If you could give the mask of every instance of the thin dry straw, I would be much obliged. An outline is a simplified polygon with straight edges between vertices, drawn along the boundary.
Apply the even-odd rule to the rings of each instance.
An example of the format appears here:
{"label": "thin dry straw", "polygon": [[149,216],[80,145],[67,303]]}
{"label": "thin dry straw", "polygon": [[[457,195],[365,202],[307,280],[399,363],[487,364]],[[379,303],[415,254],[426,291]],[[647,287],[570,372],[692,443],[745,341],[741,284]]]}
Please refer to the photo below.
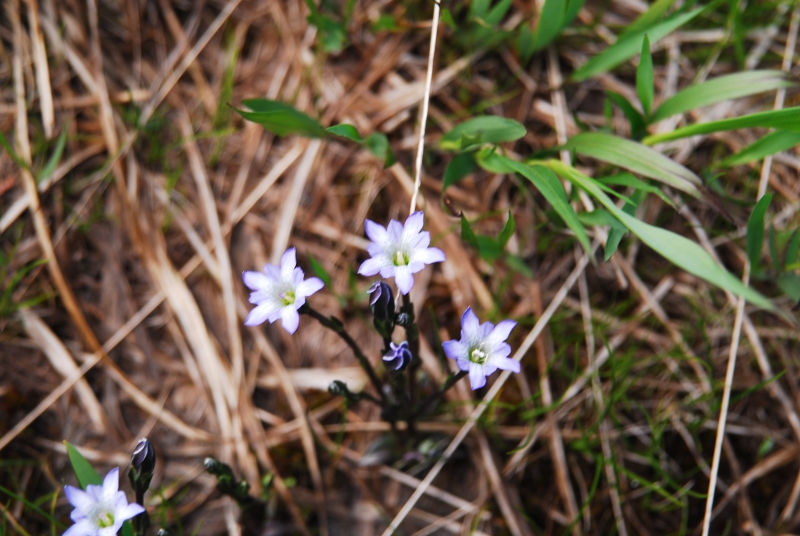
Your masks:
{"label": "thin dry straw", "polygon": [[424,142],[430,95],[431,91],[433,67],[435,52],[437,34],[440,12],[440,5],[439,0],[435,0],[432,21],[432,26],[430,46],[424,95],[422,103],[422,108],[419,137],[415,166],[415,179],[414,190],[410,204],[409,215],[415,211],[418,194],[420,188],[424,146]]}

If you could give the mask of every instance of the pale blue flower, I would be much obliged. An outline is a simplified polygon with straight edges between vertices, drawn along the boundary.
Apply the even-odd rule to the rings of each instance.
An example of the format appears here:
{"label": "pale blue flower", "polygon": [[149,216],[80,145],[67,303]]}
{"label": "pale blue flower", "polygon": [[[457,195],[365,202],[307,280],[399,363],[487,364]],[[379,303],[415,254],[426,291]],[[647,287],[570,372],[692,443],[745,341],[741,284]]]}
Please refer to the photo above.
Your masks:
{"label": "pale blue flower", "polygon": [[461,339],[444,342],[443,347],[449,358],[456,360],[460,370],[468,372],[471,388],[474,390],[485,386],[486,378],[498,369],[509,370],[519,374],[521,369],[519,362],[509,358],[511,347],[505,342],[517,322],[510,320],[503,320],[496,326],[489,322],[481,324],[478,318],[471,308],[467,308],[461,319]]}
{"label": "pale blue flower", "polygon": [[390,344],[390,351],[382,358],[386,365],[391,367],[396,371],[402,370],[409,365],[413,357],[407,341],[403,341],[399,345],[392,342]]}
{"label": "pale blue flower", "polygon": [[253,291],[250,295],[249,302],[256,305],[245,321],[245,325],[252,326],[261,324],[267,320],[271,323],[280,318],[283,327],[288,333],[293,334],[299,325],[299,318],[298,309],[305,304],[306,298],[324,287],[324,283],[318,278],[314,277],[304,280],[304,271],[296,266],[296,253],[295,248],[289,248],[282,256],[280,267],[270,264],[264,266],[263,272],[247,271],[243,273],[243,280],[246,286]]}
{"label": "pale blue flower", "polygon": [[360,266],[358,273],[367,276],[379,274],[384,278],[394,277],[396,285],[402,294],[408,294],[414,283],[413,274],[422,270],[426,264],[445,261],[445,255],[440,249],[428,247],[430,243],[430,233],[422,230],[425,216],[421,210],[410,215],[404,224],[392,219],[386,228],[368,219],[365,222],[365,230],[370,241],[367,250],[371,257]]}
{"label": "pale blue flower", "polygon": [[131,519],[145,510],[141,505],[134,503],[128,503],[124,492],[118,490],[119,484],[119,468],[114,468],[105,477],[102,485],[87,485],[86,491],[69,485],[65,486],[65,493],[68,500],[74,509],[70,517],[76,523],[65,532],[64,536],[115,536],[126,520]]}

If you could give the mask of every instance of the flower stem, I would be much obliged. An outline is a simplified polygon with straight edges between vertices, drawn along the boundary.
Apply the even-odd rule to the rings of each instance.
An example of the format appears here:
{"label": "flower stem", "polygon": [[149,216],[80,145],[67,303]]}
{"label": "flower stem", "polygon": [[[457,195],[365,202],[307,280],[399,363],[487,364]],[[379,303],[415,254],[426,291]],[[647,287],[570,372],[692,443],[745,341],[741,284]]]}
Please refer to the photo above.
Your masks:
{"label": "flower stem", "polygon": [[412,414],[409,418],[411,422],[418,417],[433,403],[439,399],[456,383],[461,379],[468,375],[468,371],[460,371],[450,376],[440,390],[432,394],[424,400]]}
{"label": "flower stem", "polygon": [[[408,319],[404,326],[407,340],[412,356],[411,362],[408,369],[408,384],[410,403],[410,408],[414,407],[416,403],[416,373],[421,363],[419,356],[419,331],[414,314],[414,309],[409,294],[403,295],[403,305],[401,311],[406,314]],[[409,430],[413,435],[414,432],[414,415],[409,415],[407,422]]]}
{"label": "flower stem", "polygon": [[307,302],[297,310],[299,313],[308,315],[315,319],[325,327],[335,332],[344,340],[354,353],[360,364],[369,377],[382,402],[384,407],[388,407],[389,403],[381,387],[381,383],[371,364],[361,349],[352,337],[346,331],[342,322],[334,317],[325,316],[314,309]]}

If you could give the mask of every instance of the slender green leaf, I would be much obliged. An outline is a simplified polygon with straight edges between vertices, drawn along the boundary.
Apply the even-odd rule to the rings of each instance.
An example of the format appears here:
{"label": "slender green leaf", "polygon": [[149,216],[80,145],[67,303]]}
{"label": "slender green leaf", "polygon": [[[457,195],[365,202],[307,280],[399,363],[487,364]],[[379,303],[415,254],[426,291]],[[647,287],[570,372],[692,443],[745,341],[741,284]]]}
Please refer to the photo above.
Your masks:
{"label": "slender green leaf", "polygon": [[616,206],[612,201],[599,187],[596,181],[559,161],[551,160],[547,164],[562,176],[585,190],[594,197],[644,243],[678,267],[721,288],[728,290],[757,306],[774,312],[775,308],[771,301],[753,289],[743,284],[741,280],[716,263],[712,257],[698,244],[678,234],[646,223],[628,214]]}
{"label": "slender green leaf", "polygon": [[391,148],[387,137],[383,133],[375,132],[368,136],[364,141],[364,144],[372,154],[384,160],[384,168],[391,167],[396,161],[396,159]]}
{"label": "slender green leaf", "polygon": [[450,185],[454,184],[475,171],[478,167],[473,152],[468,152],[455,155],[445,170],[443,179],[442,194]]}
{"label": "slender green leaf", "polygon": [[308,253],[308,258],[311,265],[311,268],[315,275],[320,278],[328,289],[331,289],[332,280],[330,275],[324,267],[316,258],[309,254]]}
{"label": "slender green leaf", "polygon": [[504,117],[496,116],[480,116],[462,122],[441,138],[440,143],[440,148],[447,150],[461,151],[484,144],[495,144],[520,139],[527,133],[524,126],[518,122]]}
{"label": "slender green leaf", "polygon": [[498,236],[497,241],[501,249],[505,247],[508,242],[513,235],[515,231],[515,220],[510,210],[508,213],[508,218],[506,223]]}
{"label": "slender green leaf", "polygon": [[30,168],[26,162],[18,155],[1,130],[0,132],[0,144],[14,162],[20,167],[27,170],[30,170]]}
{"label": "slender green leaf", "polygon": [[461,239],[463,240],[475,248],[475,249],[480,250],[480,246],[478,242],[478,238],[472,230],[469,223],[466,219],[462,213],[461,220]]}
{"label": "slender green leaf", "polygon": [[585,230],[568,200],[562,184],[554,174],[546,168],[537,165],[533,166],[517,162],[511,159],[493,152],[489,153],[481,152],[478,156],[478,163],[483,167],[494,170],[501,169],[506,173],[515,172],[529,180],[542,194],[569,228],[574,232],[578,240],[586,251],[591,251],[589,240]]}
{"label": "slender green leaf", "polygon": [[520,27],[516,42],[517,52],[522,64],[525,65],[529,62],[535,50],[534,45],[534,35],[528,24],[522,24]]}
{"label": "slender green leaf", "polygon": [[793,273],[787,273],[780,276],[777,280],[777,284],[784,294],[789,297],[792,301],[796,301],[800,300],[800,277]]}
{"label": "slender green leaf", "polygon": [[703,183],[694,173],[655,150],[640,143],[620,138],[610,134],[595,132],[588,132],[579,134],[571,138],[564,147],[568,150],[572,150],[579,154],[587,156],[622,167],[628,170],[659,181],[688,193],[695,197],[700,197],[698,186]]}
{"label": "slender green leaf", "polygon": [[68,130],[65,125],[58,139],[54,152],[48,160],[44,168],[37,174],[36,181],[38,183],[47,180],[52,175],[61,159],[66,142]]}
{"label": "slender green leaf", "polygon": [[318,121],[288,105],[284,103],[267,99],[250,99],[242,101],[251,111],[235,109],[241,116],[248,120],[259,124],[279,136],[285,136],[291,134],[298,134],[306,137],[317,138],[324,137],[326,133]]}
{"label": "slender green leaf", "polygon": [[534,40],[534,50],[541,50],[557,37],[563,28],[566,15],[567,5],[567,0],[546,0],[542,8],[536,30]]}
{"label": "slender green leaf", "polygon": [[757,70],[740,72],[722,76],[685,88],[667,100],[653,113],[652,121],[656,122],[681,113],[720,102],[781,88],[791,87],[797,84],[788,79],[788,74],[778,70]]}
{"label": "slender green leaf", "polygon": [[786,249],[784,261],[784,266],[794,265],[797,261],[798,255],[798,250],[800,246],[800,231],[796,230],[793,234]]}
{"label": "slender green leaf", "polygon": [[102,478],[91,465],[80,453],[73,445],[65,441],[65,444],[70,462],[79,484],[84,490],[88,484],[96,485],[102,485]]}
{"label": "slender green leaf", "polygon": [[643,36],[646,32],[651,39],[651,43],[655,43],[695,17],[705,9],[699,8],[692,11],[671,16],[662,22],[640,30],[624,34],[615,43],[599,54],[590,59],[572,74],[572,78],[576,81],[581,81],[603,72],[609,71],[630,58],[639,52]]}
{"label": "slender green leaf", "polygon": [[628,120],[631,131],[631,137],[635,140],[639,140],[646,135],[646,125],[645,120],[641,113],[637,110],[634,107],[626,98],[619,94],[611,91],[606,91],[607,97],[618,106]]}
{"label": "slender green leaf", "polygon": [[767,134],[757,141],[735,154],[725,159],[718,164],[721,167],[729,167],[749,163],[786,150],[800,144],[800,132],[792,132],[780,130]]}
{"label": "slender green leaf", "polygon": [[328,132],[337,136],[345,138],[358,143],[363,143],[364,141],[356,128],[349,124],[338,124],[324,129]]}
{"label": "slender green leaf", "polygon": [[657,196],[667,204],[675,208],[674,204],[671,199],[664,194],[663,191],[656,187],[651,185],[629,173],[622,173],[609,177],[596,179],[602,184],[607,185],[616,185],[630,187],[640,191],[653,194]]}
{"label": "slender green leaf", "polygon": [[776,234],[774,226],[769,226],[768,239],[769,250],[773,265],[777,270],[780,266],[780,261],[778,253],[776,238]]}
{"label": "slender green leaf", "polygon": [[610,227],[604,251],[604,261],[608,261],[617,250],[622,238],[628,233],[628,229],[617,219],[604,209],[596,209],[591,212],[579,214],[579,219],[585,225],[606,226]]}
{"label": "slender green leaf", "polygon": [[658,0],[650,6],[648,10],[641,15],[622,32],[621,36],[633,33],[643,32],[647,30],[658,22],[676,0]]}
{"label": "slender green leaf", "polygon": [[645,116],[649,118],[652,107],[654,97],[653,64],[648,35],[643,36],[640,60],[636,73],[636,85],[637,91]]}
{"label": "slender green leaf", "polygon": [[763,246],[764,232],[764,218],[772,198],[772,194],[765,194],[758,202],[755,206],[748,220],[747,228],[746,245],[747,253],[753,272],[757,271],[760,264],[761,251]]}
{"label": "slender green leaf", "polygon": [[800,106],[785,109],[763,112],[739,117],[691,125],[669,132],[648,136],[642,142],[647,145],[698,135],[744,128],[760,127],[781,129],[794,132],[800,132]]}

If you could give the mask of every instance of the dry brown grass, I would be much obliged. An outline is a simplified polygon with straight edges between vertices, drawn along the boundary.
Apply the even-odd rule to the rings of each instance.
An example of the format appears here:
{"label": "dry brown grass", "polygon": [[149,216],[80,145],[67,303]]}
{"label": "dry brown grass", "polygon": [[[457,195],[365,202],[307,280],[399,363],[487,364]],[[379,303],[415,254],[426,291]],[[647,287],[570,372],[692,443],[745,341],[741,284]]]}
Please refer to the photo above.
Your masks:
{"label": "dry brown grass", "polygon": [[[15,303],[44,295],[44,302],[0,318],[0,459],[0,484],[35,500],[73,481],[62,440],[74,443],[101,472],[126,464],[138,437],[149,436],[160,456],[150,507],[192,534],[239,534],[236,505],[219,495],[200,463],[210,454],[231,464],[259,495],[262,476],[270,471],[277,510],[265,534],[380,534],[417,488],[423,494],[399,529],[401,534],[610,534],[617,520],[617,534],[669,534],[696,530],[702,518],[722,378],[732,340],[736,299],[678,270],[634,241],[608,263],[593,263],[546,223],[545,204],[508,177],[480,175],[447,190],[451,207],[471,217],[514,209],[518,232],[509,246],[535,269],[533,280],[481,260],[457,237],[458,220],[440,207],[441,177],[447,160],[430,151],[418,203],[448,262],[419,274],[412,296],[421,320],[423,370],[436,383],[448,376],[435,354],[436,339],[456,336],[459,316],[467,306],[521,320],[511,344],[524,353],[522,374],[495,380],[482,402],[463,383],[451,392],[451,406],[419,424],[420,433],[440,439],[453,455],[429,487],[385,460],[366,465],[369,445],[390,431],[372,405],[347,406],[323,391],[336,378],[363,387],[367,382],[345,344],[306,317],[293,337],[276,326],[242,327],[249,306],[239,273],[277,260],[288,245],[296,246],[305,268],[310,254],[331,274],[333,285],[312,298],[315,308],[344,319],[348,329],[376,357],[381,344],[365,320],[364,279],[351,288],[351,274],[364,256],[363,219],[404,219],[414,188],[410,174],[426,63],[429,7],[410,2],[357,2],[345,52],[329,57],[318,51],[304,1],[230,0],[184,1],[6,0],[0,26],[0,127],[33,170],[41,169],[60,132],[69,131],[63,158],[48,180],[37,183],[33,173],[0,152],[0,249],[15,252],[8,274],[46,258],[21,280],[12,297]],[[799,338],[795,329],[771,316],[745,308],[733,392],[742,392],[785,371],[781,378],[732,403],[729,415],[712,533],[774,534],[800,531]],[[443,26],[431,100],[428,144],[477,107],[524,122],[529,134],[512,148],[520,155],[555,145],[578,131],[573,115],[586,124],[603,125],[602,88],[635,95],[630,66],[581,84],[562,84],[565,74],[598,50],[598,39],[642,13],[644,2],[618,0],[599,7],[590,1],[578,18],[593,27],[592,39],[569,38],[570,48],[549,48],[522,71],[512,50],[460,51]],[[386,132],[401,163],[389,168],[352,144],[274,136],[232,114],[228,106],[251,96],[285,100],[331,124],[350,122],[362,133]],[[745,260],[737,229],[704,204],[679,200],[680,214],[653,197],[638,216],[695,238],[736,274]],[[662,100],[691,81],[736,70],[730,56],[698,55],[722,35],[678,31],[656,47],[656,98]],[[797,227],[800,155],[796,149],[752,167],[736,167],[727,178],[730,194],[752,198],[759,175],[776,195],[774,223],[780,229]],[[747,67],[796,69],[798,50],[784,50],[798,29],[784,8],[769,29],[747,36]],[[762,133],[738,131],[673,144],[671,157],[699,172],[717,151],[737,151]],[[7,532],[46,533],[50,526],[20,501],[0,493]],[[702,120],[784,106],[769,95],[703,109],[692,118]],[[401,32],[373,33],[369,27],[382,11],[410,22]],[[530,16],[533,2],[517,2],[507,24]],[[497,234],[503,218],[491,216],[479,225],[485,234]],[[227,70],[233,69],[233,94],[222,98]],[[69,509],[60,495],[54,512],[65,523]],[[797,105],[798,93],[790,89],[785,105]],[[624,135],[623,117],[614,116],[613,126]],[[743,222],[749,208],[733,214]]]}

